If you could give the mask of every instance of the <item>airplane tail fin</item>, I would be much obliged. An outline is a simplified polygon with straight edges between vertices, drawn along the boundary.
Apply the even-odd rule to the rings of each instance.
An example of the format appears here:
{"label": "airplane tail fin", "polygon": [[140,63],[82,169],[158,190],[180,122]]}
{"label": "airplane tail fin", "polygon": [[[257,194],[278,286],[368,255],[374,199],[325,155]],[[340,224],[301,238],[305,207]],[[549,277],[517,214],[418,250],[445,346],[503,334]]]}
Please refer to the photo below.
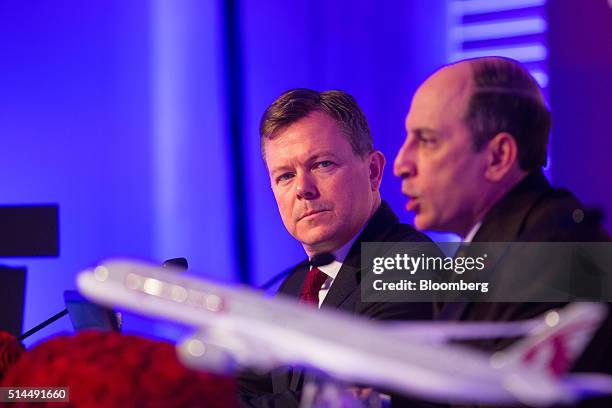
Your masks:
{"label": "airplane tail fin", "polygon": [[575,361],[582,353],[607,314],[607,308],[604,304],[596,303],[577,302],[569,305],[562,309],[549,311],[542,316],[542,323],[534,328],[532,333],[516,343],[502,353],[504,362],[515,365],[519,368],[544,373],[550,377],[557,378],[567,372],[573,365]]}

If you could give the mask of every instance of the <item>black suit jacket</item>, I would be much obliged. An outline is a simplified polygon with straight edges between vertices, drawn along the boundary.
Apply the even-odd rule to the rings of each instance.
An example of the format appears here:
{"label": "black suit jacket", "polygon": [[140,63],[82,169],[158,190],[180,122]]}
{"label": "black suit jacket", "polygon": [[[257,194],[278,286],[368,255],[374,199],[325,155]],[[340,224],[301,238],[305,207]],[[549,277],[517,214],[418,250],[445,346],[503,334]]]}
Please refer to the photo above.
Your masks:
{"label": "black suit jacket", "polygon": [[[432,318],[433,312],[431,303],[367,303],[361,302],[360,282],[361,242],[431,242],[429,238],[408,225],[401,223],[387,204],[383,201],[351,248],[321,307],[345,311],[352,314],[379,320],[423,320]],[[280,368],[267,375],[242,374],[239,379],[239,395],[242,406],[255,407],[297,407],[300,395],[303,377],[301,371],[288,368]],[[294,267],[280,288],[278,293],[295,298],[299,297],[309,266],[306,260]]]}
{"label": "black suit jacket", "polygon": [[[553,188],[540,171],[529,175],[496,204],[485,217],[472,242],[603,242],[610,241],[610,237],[600,224],[599,217],[586,209],[570,191]],[[537,303],[447,303],[443,307],[439,317],[449,320],[472,321],[507,321],[528,319],[536,316],[552,308],[563,306],[563,304]],[[581,357],[576,363],[573,371],[594,371],[612,373],[612,318],[607,318]],[[469,342],[471,346],[490,351],[496,351],[506,347],[513,341],[506,339]],[[580,407],[612,407],[612,400],[607,398],[582,401]],[[576,210],[583,211],[585,217],[581,220],[574,216]]]}

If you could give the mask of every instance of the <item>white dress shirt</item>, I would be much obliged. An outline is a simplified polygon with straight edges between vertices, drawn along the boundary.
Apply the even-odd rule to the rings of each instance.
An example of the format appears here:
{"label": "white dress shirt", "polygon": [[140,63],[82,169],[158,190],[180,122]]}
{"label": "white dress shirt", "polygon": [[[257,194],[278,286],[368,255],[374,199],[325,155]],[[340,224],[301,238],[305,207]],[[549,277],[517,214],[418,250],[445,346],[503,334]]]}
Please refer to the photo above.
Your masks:
{"label": "white dress shirt", "polygon": [[463,240],[464,243],[471,243],[482,224],[482,222],[479,222],[473,226]]}

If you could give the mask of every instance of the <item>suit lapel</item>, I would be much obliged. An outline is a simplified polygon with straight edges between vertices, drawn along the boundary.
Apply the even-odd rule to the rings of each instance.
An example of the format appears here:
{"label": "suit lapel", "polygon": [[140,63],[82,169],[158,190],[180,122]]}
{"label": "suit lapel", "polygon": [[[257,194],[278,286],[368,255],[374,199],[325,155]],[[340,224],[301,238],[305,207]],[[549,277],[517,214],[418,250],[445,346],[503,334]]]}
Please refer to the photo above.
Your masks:
{"label": "suit lapel", "polygon": [[321,307],[332,308],[340,308],[345,301],[360,288],[361,274],[361,244],[364,242],[373,242],[384,241],[384,238],[393,225],[399,223],[398,219],[386,202],[383,201],[362,232],[354,242],[335,279]]}
{"label": "suit lapel", "polygon": [[348,264],[344,262],[337,275],[330,289],[321,306],[327,308],[339,308],[346,299],[358,289],[360,281],[360,268]]}
{"label": "suit lapel", "polygon": [[298,297],[300,294],[306,278],[306,276],[309,270],[309,264],[307,259],[294,267],[292,272],[288,276],[279,288],[278,293],[294,297]]}

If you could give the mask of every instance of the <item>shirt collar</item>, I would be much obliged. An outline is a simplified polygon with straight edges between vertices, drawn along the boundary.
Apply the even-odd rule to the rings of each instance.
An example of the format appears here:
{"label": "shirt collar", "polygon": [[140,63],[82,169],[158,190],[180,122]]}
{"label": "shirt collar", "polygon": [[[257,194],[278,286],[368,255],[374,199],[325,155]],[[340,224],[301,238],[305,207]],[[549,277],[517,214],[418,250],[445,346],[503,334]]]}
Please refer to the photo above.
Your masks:
{"label": "shirt collar", "polygon": [[479,222],[473,226],[463,240],[464,243],[471,243],[482,224],[482,220],[481,222]]}

